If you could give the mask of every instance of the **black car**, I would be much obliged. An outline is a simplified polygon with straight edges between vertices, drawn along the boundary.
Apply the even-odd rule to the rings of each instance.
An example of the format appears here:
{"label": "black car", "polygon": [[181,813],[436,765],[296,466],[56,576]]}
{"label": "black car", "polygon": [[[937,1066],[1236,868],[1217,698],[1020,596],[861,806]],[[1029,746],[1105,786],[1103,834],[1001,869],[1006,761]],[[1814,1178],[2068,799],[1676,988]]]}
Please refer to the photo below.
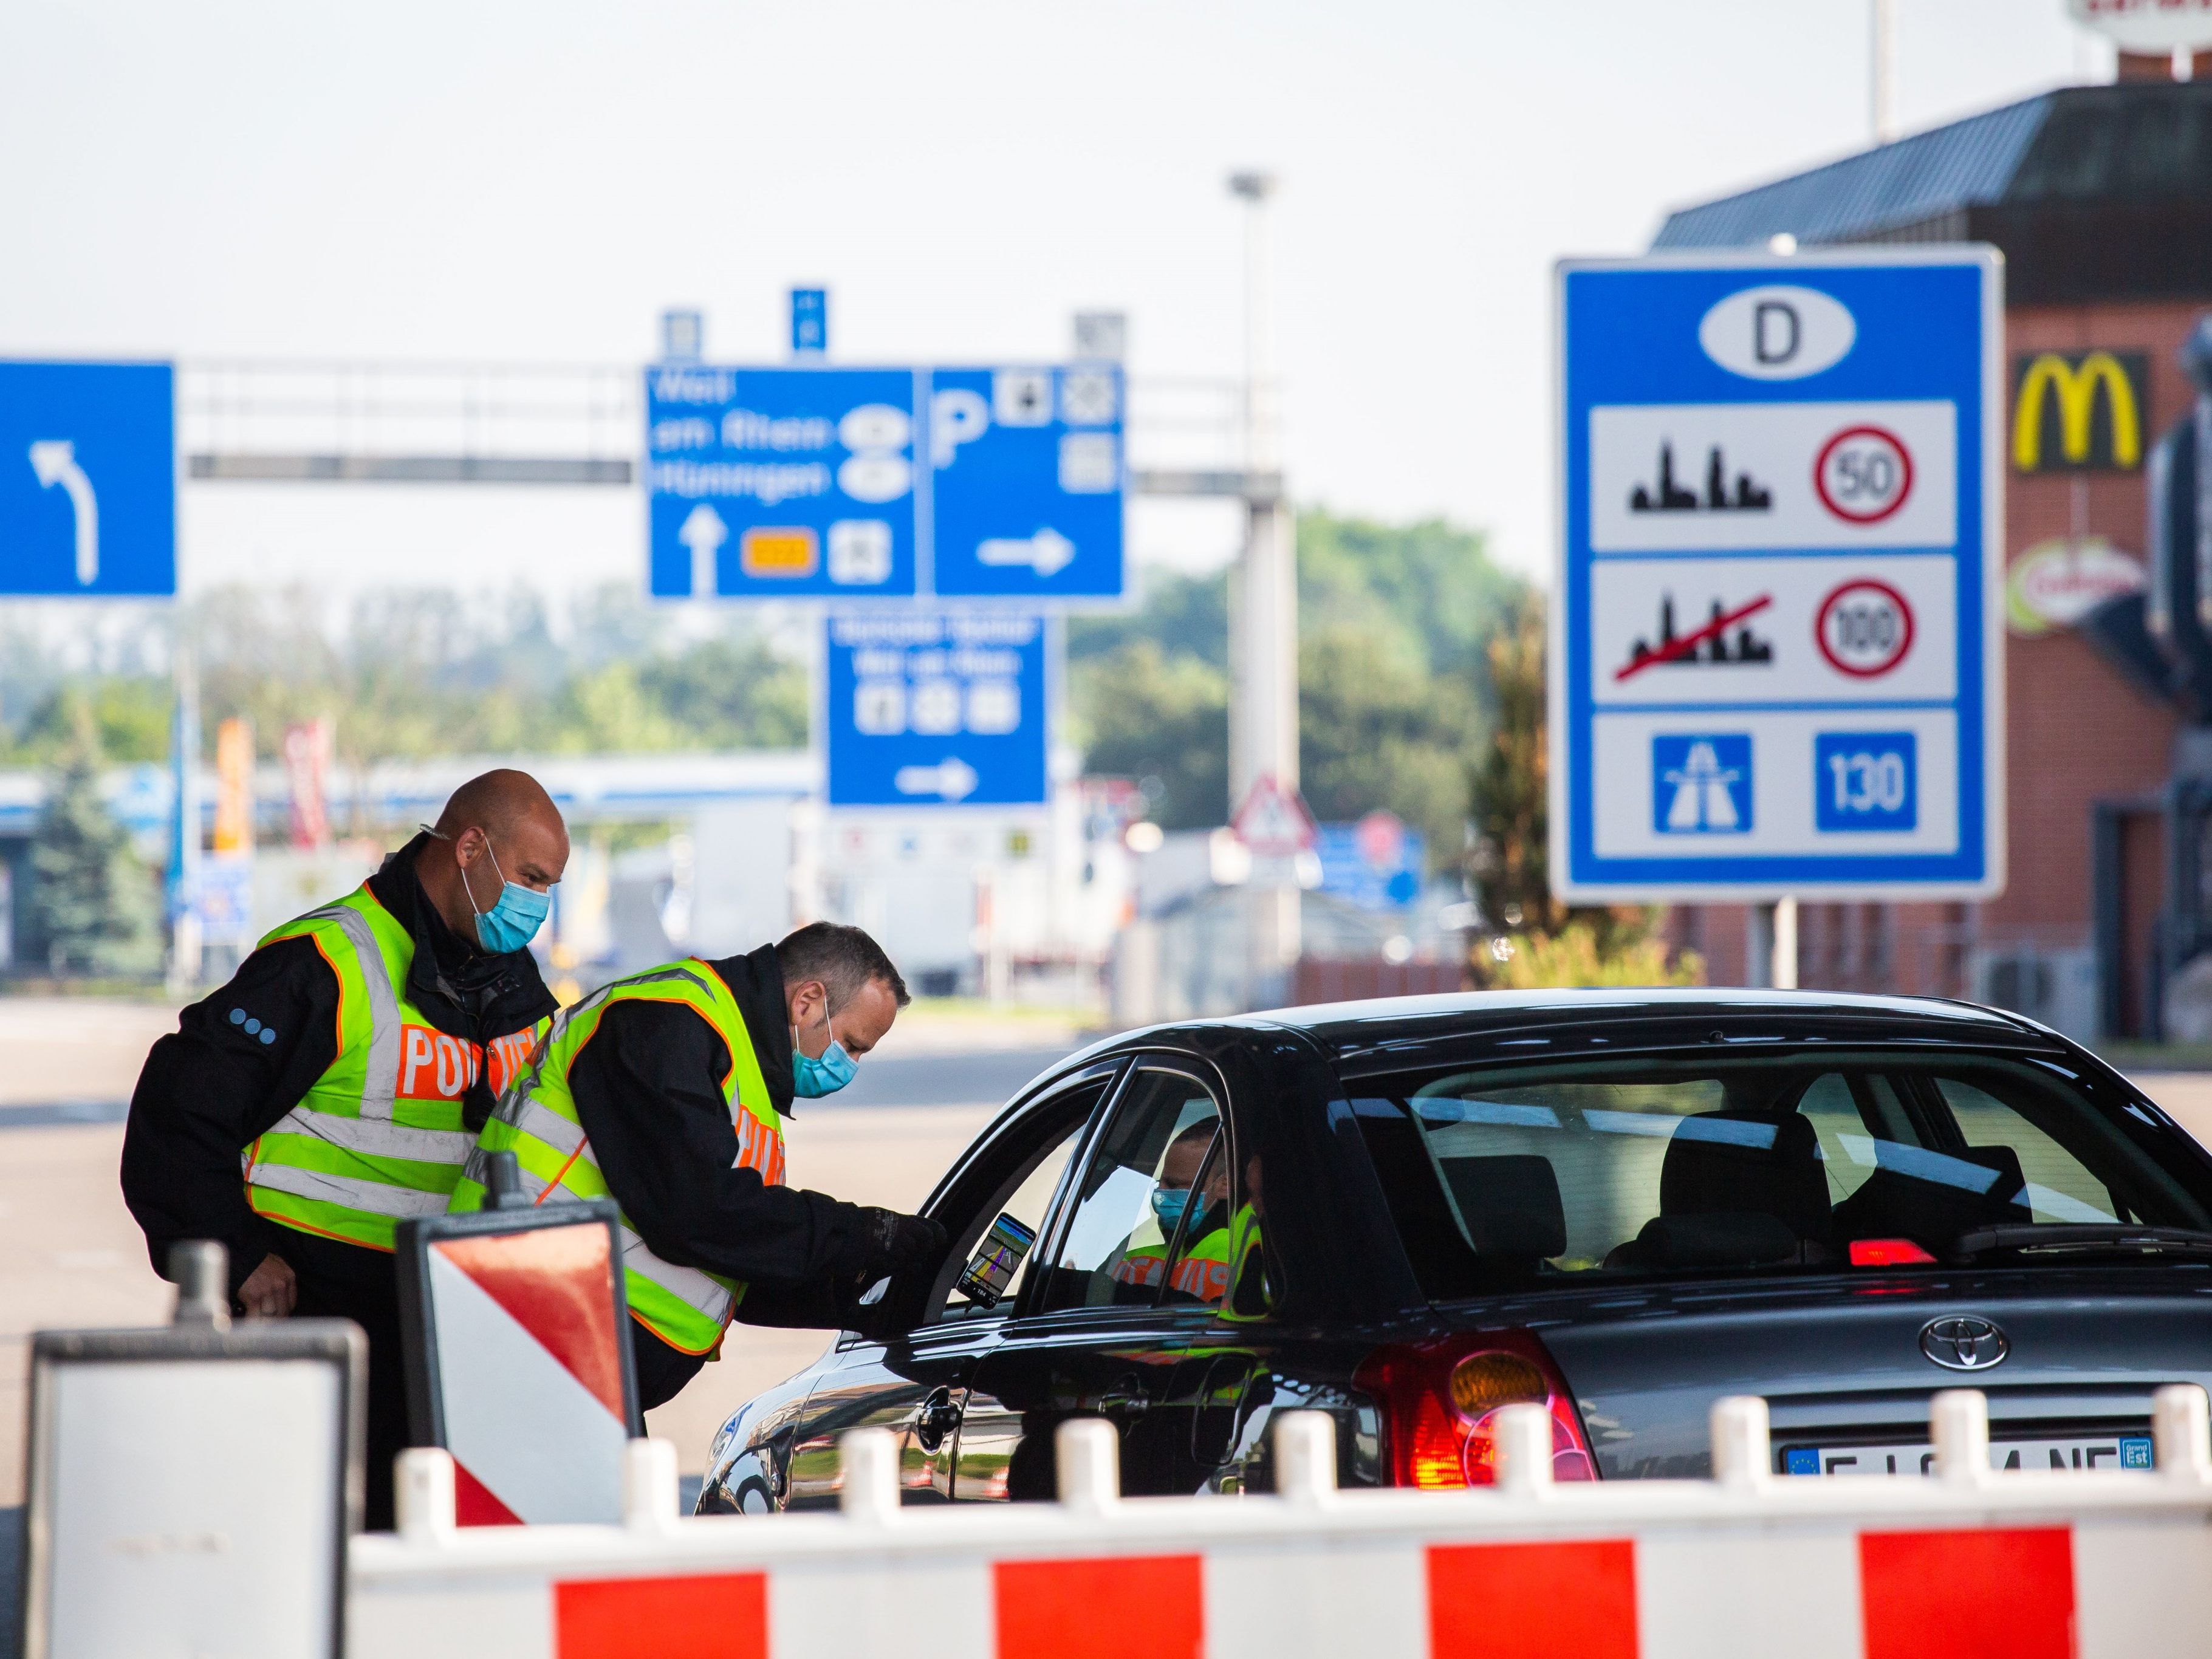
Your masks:
{"label": "black car", "polygon": [[953,1241],[938,1268],[877,1285],[818,1363],[740,1408],[717,1435],[699,1512],[757,1512],[834,1502],[840,1432],[878,1425],[902,1436],[906,1496],[916,1502],[1044,1498],[1053,1493],[1052,1430],[1071,1414],[1103,1415],[1120,1425],[1124,1490],[1133,1494],[1268,1491],[1271,1413],[1317,1407],[1337,1419],[1340,1483],[1451,1487],[1489,1480],[1496,1411],[1518,1401],[1549,1406],[1559,1479],[1698,1476],[1708,1470],[1707,1411],[1717,1396],[1752,1392],[1769,1400],[1780,1473],[1924,1471],[1929,1393],[1964,1383],[1987,1392],[1998,1462],[2015,1467],[2148,1467],[2150,1395],[2162,1383],[2212,1382],[2212,1159],[2156,1105],[2081,1047],[2019,1017],[1947,1001],[1771,993],[1625,991],[1474,994],[1318,1006],[1132,1032],[1074,1054],[1024,1091],[960,1158],[927,1205]]}

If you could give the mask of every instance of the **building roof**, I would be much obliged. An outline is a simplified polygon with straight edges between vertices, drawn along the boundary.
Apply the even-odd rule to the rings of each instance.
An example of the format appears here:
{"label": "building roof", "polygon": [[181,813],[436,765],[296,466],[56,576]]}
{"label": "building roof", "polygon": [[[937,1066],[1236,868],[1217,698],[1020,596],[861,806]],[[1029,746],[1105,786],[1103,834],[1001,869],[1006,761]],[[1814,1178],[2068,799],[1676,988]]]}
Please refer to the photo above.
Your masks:
{"label": "building roof", "polygon": [[2081,302],[2094,300],[2212,297],[2212,82],[2133,82],[2054,90],[1669,216],[1653,243],[1658,250],[1759,246],[1785,232],[1806,246],[1876,242],[1993,241],[2007,253],[2008,295],[2014,303]]}

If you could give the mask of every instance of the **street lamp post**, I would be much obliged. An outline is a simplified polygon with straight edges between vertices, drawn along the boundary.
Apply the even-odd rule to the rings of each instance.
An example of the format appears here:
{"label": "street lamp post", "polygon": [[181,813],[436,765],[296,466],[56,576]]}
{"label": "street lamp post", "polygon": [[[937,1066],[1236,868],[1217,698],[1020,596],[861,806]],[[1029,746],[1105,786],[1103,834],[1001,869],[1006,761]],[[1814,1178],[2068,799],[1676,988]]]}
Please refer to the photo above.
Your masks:
{"label": "street lamp post", "polygon": [[[1285,792],[1296,790],[1299,778],[1297,669],[1297,645],[1295,524],[1286,488],[1275,487],[1247,495],[1247,541],[1231,586],[1230,777],[1231,805],[1240,805],[1267,778]],[[1279,478],[1281,459],[1278,392],[1273,357],[1269,203],[1278,186],[1271,174],[1249,170],[1231,175],[1229,191],[1244,204],[1245,274],[1244,447],[1246,476],[1255,480]],[[1267,985],[1294,965],[1301,949],[1298,885],[1291,872],[1278,868],[1253,884],[1251,962],[1255,981]]]}

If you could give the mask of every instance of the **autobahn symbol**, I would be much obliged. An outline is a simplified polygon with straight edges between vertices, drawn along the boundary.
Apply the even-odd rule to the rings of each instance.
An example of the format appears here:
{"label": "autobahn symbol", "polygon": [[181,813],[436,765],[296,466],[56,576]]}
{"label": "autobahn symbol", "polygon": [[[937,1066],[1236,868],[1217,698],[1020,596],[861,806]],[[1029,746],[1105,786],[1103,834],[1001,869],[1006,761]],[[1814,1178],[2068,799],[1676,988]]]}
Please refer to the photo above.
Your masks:
{"label": "autobahn symbol", "polygon": [[1884,427],[1865,424],[1849,427],[1832,435],[1820,449],[1814,467],[1814,485],[1821,503],[1834,515],[1850,523],[1869,525],[1886,520],[1903,507],[1913,486],[1913,468],[1910,451],[1901,439]]}
{"label": "autobahn symbol", "polygon": [[1915,626],[1911,605],[1897,587],[1872,578],[1856,578],[1838,586],[1822,600],[1815,618],[1814,636],[1822,656],[1838,672],[1856,678],[1872,678],[1888,672],[1903,661],[1913,642]]}

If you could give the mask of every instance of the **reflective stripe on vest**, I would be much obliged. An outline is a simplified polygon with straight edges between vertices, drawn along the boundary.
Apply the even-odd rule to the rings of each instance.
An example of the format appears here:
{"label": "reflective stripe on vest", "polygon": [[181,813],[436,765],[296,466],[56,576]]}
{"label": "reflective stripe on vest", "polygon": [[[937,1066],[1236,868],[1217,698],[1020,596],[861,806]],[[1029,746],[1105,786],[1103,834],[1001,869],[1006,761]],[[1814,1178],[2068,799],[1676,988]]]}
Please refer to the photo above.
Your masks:
{"label": "reflective stripe on vest", "polygon": [[[522,1074],[503,1095],[467,1160],[450,1206],[456,1212],[481,1208],[488,1188],[490,1155],[503,1150],[515,1154],[523,1191],[535,1205],[558,1195],[586,1200],[611,1195],[590,1150],[568,1083],[569,1072],[611,1006],[626,1000],[674,1002],[691,1009],[713,1027],[732,1055],[729,1073],[718,1081],[732,1117],[736,1147],[732,1167],[754,1169],[767,1184],[782,1184],[787,1165],[782,1122],[770,1102],[743,1018],[726,986],[705,963],[688,960],[615,981],[555,1016]],[[684,1352],[705,1353],[718,1342],[745,1289],[739,1281],[669,1262],[651,1252],[624,1216],[620,1225],[630,1311],[662,1340]]]}
{"label": "reflective stripe on vest", "polygon": [[[1176,1262],[1168,1284],[1177,1292],[1209,1303],[1219,1302],[1226,1293],[1230,1281],[1229,1252],[1230,1227],[1218,1224],[1196,1241]],[[1161,1283],[1165,1266],[1165,1243],[1138,1246],[1115,1265],[1110,1276],[1117,1281],[1137,1286],[1147,1286]]]}
{"label": "reflective stripe on vest", "polygon": [[244,1151],[241,1160],[247,1198],[254,1211],[281,1224],[376,1249],[391,1249],[398,1218],[441,1212],[476,1139],[463,1126],[463,1096],[483,1065],[483,1051],[470,1040],[437,1030],[404,994],[414,951],[412,938],[366,887],[271,931],[261,944],[304,937],[313,942],[337,979],[337,1053],[327,1068],[290,1112]]}

